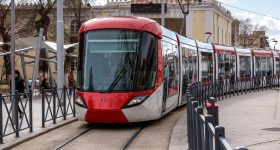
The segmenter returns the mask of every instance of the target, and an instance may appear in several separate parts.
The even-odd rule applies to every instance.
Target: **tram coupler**
[[[218,125],[219,124],[218,111],[218,105],[215,103],[217,102],[215,98],[214,97],[210,97],[208,100],[207,104],[206,105],[207,113],[208,115],[212,115],[213,117],[213,125],[214,127]]]

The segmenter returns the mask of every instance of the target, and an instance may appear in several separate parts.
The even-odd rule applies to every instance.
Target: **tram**
[[[190,38],[182,36],[159,25],[156,21],[140,17],[109,17],[105,18],[97,18],[87,21],[81,26],[79,34],[79,48],[77,80],[77,90],[75,102],[77,115],[79,119],[90,123],[119,123],[138,122],[158,119],[165,115],[177,107],[186,104],[186,90],[187,86],[195,82],[210,82],[222,78],[236,78],[249,79],[257,75],[270,75],[279,73],[280,61],[279,57],[280,53],[262,50],[253,50],[226,46],[200,42]]]

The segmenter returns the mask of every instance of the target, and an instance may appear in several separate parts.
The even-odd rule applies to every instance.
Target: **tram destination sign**
[[[151,3],[147,4],[131,4],[131,13],[161,13],[161,4],[159,3],[155,4]],[[164,6],[165,8],[165,14],[167,11],[167,6],[166,2]]]

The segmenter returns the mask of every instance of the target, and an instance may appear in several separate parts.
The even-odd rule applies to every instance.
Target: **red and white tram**
[[[179,66],[179,47],[176,33],[162,27],[156,22],[149,19],[138,17],[111,17],[107,18],[99,18],[88,21],[81,27],[79,35],[80,39],[77,88],[78,88],[76,103],[77,112],[79,119],[84,120],[90,123],[99,122],[116,122],[120,123],[144,121],[157,119],[164,115],[175,108],[181,103],[179,97],[181,91],[180,76],[181,70]]]
[[[186,91],[187,85],[197,82],[210,82],[224,78],[237,78],[249,79],[255,76],[263,76],[280,74],[280,53],[261,50],[251,50],[200,42],[180,35],[161,26],[155,21],[146,18],[138,17],[110,17],[106,18],[98,18],[90,20],[84,23],[80,29],[79,38],[79,54],[77,84],[77,97],[75,102],[78,119],[91,123],[121,123],[145,121],[158,119],[177,107],[186,103]]]

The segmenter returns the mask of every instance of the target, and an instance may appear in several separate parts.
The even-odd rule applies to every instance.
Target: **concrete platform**
[[[249,93],[229,98],[222,101],[218,102],[219,106],[220,124],[225,127],[226,137],[229,142],[233,148],[241,145],[245,146],[251,150],[280,150],[280,98],[278,89],[274,89],[270,90],[261,91],[254,93]]]

